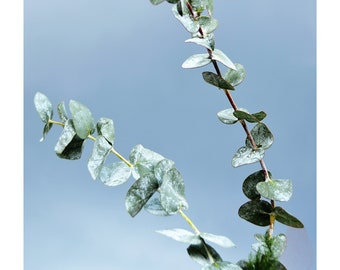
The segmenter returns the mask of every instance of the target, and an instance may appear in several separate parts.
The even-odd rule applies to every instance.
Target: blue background
[[[183,61],[192,54],[205,52],[202,47],[183,42],[191,36],[171,14],[171,5],[165,3],[154,7],[148,0],[132,2],[100,0],[49,1],[26,0],[24,15],[24,269],[33,270],[148,269],[199,269],[199,265],[190,259],[186,252],[187,246],[155,232],[156,230],[176,228],[191,229],[180,216],[158,217],[142,212],[133,219],[126,212],[124,202],[125,194],[132,182],[111,189],[98,181],[93,181],[87,169],[87,161],[92,149],[92,141],[87,141],[81,161],[59,160],[53,149],[61,131],[60,127],[54,126],[44,142],[40,142],[43,125],[34,107],[33,98],[37,91],[46,94],[55,106],[61,101],[78,100],[90,108],[96,120],[103,116],[113,118],[116,132],[115,149],[127,158],[132,146],[139,144],[175,161],[184,178],[189,209],[187,213],[201,231],[228,236],[238,247],[230,249],[215,248],[225,260],[235,262],[248,257],[256,233],[264,233],[265,228],[253,225],[238,217],[237,210],[247,200],[241,189],[243,181],[248,175],[260,169],[259,163],[235,168],[231,167],[231,159],[235,152],[244,143],[245,135],[240,125],[226,126],[217,119],[216,112],[230,107],[223,93],[202,81],[201,72],[214,69],[210,66],[188,70],[180,68]],[[275,233],[286,233],[289,246],[281,259],[289,270],[315,269],[316,235],[316,9],[315,1],[266,1],[237,2],[224,0],[215,2],[214,16],[220,23],[215,33],[216,47],[226,53],[234,62],[243,64],[247,72],[247,78],[232,94],[238,106],[253,112],[264,110],[268,116],[264,121],[274,134],[275,142],[267,151],[264,159],[268,168],[276,179],[291,179],[293,183],[293,196],[289,201],[279,204],[304,223],[305,229],[293,229],[276,223]]]

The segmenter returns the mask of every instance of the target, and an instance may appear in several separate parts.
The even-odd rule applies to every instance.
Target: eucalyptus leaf
[[[100,179],[105,185],[110,186],[115,186],[120,185],[124,183],[128,180],[131,175],[131,168],[124,163],[126,162],[120,161],[116,162],[109,165],[104,165],[101,170],[100,173],[99,177]]]
[[[74,100],[70,100],[69,105],[73,120],[73,123],[77,134],[81,139],[85,139],[94,132],[94,120],[92,114],[88,108],[79,102]]]
[[[41,143],[45,138],[48,133],[51,129],[53,125],[52,123],[48,123],[44,125],[43,130],[43,135],[41,139],[40,140]]]
[[[166,172],[167,173],[170,169],[175,168],[175,164],[172,160],[164,158],[164,159],[158,162],[154,168],[154,174],[158,181],[161,186],[163,179],[163,178]]]
[[[51,120],[53,116],[53,109],[52,104],[46,95],[42,94],[41,92],[37,92],[34,97],[34,102],[36,110],[38,113],[42,121],[46,124],[50,123],[49,122],[49,120]]]
[[[233,124],[237,122],[238,120],[239,119],[235,117],[234,112],[235,110],[233,108],[229,108],[225,110],[223,110],[217,113],[218,118],[222,123],[227,124]],[[247,109],[239,108],[238,111],[242,111],[248,113]]]
[[[215,19],[215,18],[208,16],[200,16],[198,21],[204,33],[204,34],[208,34],[214,31],[215,31],[218,26],[218,20]]]
[[[235,68],[236,69],[229,69],[223,77],[224,77],[224,79],[228,81],[231,85],[236,86],[243,82],[246,76],[246,73],[244,67],[240,64],[236,63],[234,64]]]
[[[62,123],[65,123],[68,119],[67,113],[66,111],[65,104],[64,102],[60,102],[57,107],[58,114],[60,119]]]
[[[129,156],[130,163],[134,165],[135,170],[133,173],[135,178],[139,179],[138,178],[148,174],[154,174],[154,168],[158,163],[159,162],[165,158],[161,155],[149,149],[145,148],[140,144],[139,144],[132,148],[132,149]]]
[[[268,128],[264,123],[260,122],[261,123],[257,123],[253,128],[252,127],[251,134],[258,148],[259,147],[260,147],[264,149],[268,149],[273,143],[274,142],[274,138],[272,134]],[[247,138],[245,143],[247,147],[251,148],[253,147],[249,139],[250,138]]]
[[[191,56],[184,61],[182,65],[182,68],[197,68],[202,67],[209,64],[211,61],[209,54],[205,53],[207,54],[196,54]]]
[[[102,135],[113,147],[115,137],[114,124],[112,119],[101,117],[103,118],[100,118],[96,125],[98,135]]]
[[[259,161],[264,158],[265,153],[264,149],[260,148],[258,148],[254,150],[252,148],[248,147],[240,147],[235,154],[232,159],[232,165],[233,167],[237,167],[243,165],[254,163]]]
[[[290,214],[281,207],[275,207],[274,210],[275,217],[277,221],[288,226],[296,228],[304,228],[304,226],[302,222],[295,217]]]
[[[215,49],[212,53],[212,59],[217,61],[221,63],[231,69],[235,70],[236,68],[234,64],[221,50]]]
[[[284,179],[272,180],[270,179],[266,181],[258,183],[256,187],[257,190],[262,196],[271,200],[278,201],[287,201],[291,198],[293,190],[292,184],[292,180],[282,180]]]
[[[87,164],[88,169],[91,175],[94,180],[98,177],[103,167],[107,157],[109,154],[112,147],[102,135],[99,135],[94,143],[93,149],[90,157]]]
[[[234,112],[234,116],[238,118],[238,120],[245,120],[249,122],[249,123],[253,123],[262,121],[266,116],[266,113],[262,111],[254,114],[249,114],[248,112],[240,111],[242,110],[238,110]]]
[[[172,168],[164,174],[162,184],[159,189],[161,203],[166,212],[172,214],[177,213],[180,208],[185,210],[188,208],[188,204],[185,198],[185,188],[183,179],[180,173],[176,168]]]
[[[171,215],[170,213],[166,212],[162,205],[161,204],[159,196],[158,192],[157,194],[156,192],[150,200],[144,205],[144,209],[151,214],[158,216],[167,216]]]
[[[270,223],[270,213],[271,213],[273,209],[271,205],[271,204],[266,201],[262,200],[253,200],[255,201],[250,201],[244,204],[239,208],[238,213],[240,217],[248,221],[249,222],[259,226],[268,226]]]
[[[58,140],[56,145],[55,146],[54,150],[58,157],[65,159],[76,160],[81,158],[83,147],[84,140],[78,137],[74,128],[73,124],[72,119],[68,119],[65,123],[62,133]]]
[[[221,77],[216,74],[212,72],[203,72],[202,74],[203,78],[206,82],[215,86],[222,89],[229,90],[234,90],[234,87]]]
[[[271,250],[273,255],[277,260],[281,256],[286,248],[287,244],[287,240],[285,235],[284,234],[280,234],[272,238]]]
[[[201,244],[194,245],[190,245],[187,249],[187,251],[190,257],[195,261],[201,265],[204,266],[210,265],[215,262],[222,262],[222,258],[220,256],[216,251],[216,250],[209,245],[204,242],[199,243]],[[210,259],[209,253],[212,256],[213,262]]]
[[[153,5],[157,5],[165,1],[166,0],[150,0],[150,1]]]
[[[169,230],[159,230],[155,232],[157,232],[164,235],[169,237],[177,241],[189,244],[195,244],[193,245],[200,244],[202,240],[201,240],[199,236],[189,231],[183,229],[177,228]]]
[[[186,13],[183,13],[183,15],[180,15],[178,11],[177,5],[174,5],[172,9],[173,14],[175,17],[175,18],[179,20],[186,30],[192,34],[194,34],[198,32],[200,26],[198,22],[192,19],[190,15]]]
[[[200,235],[204,240],[209,241],[225,248],[235,247],[235,244],[228,238],[224,236],[207,233],[202,232]]]
[[[158,182],[156,178],[152,175],[146,175],[134,182],[134,183],[129,189],[126,196],[125,201],[125,205],[128,212],[132,217],[136,216],[151,197],[157,190],[158,188]]]
[[[198,45],[200,45],[208,49],[213,49],[211,45],[211,39],[210,41],[207,37],[203,38],[195,37],[193,38],[191,38],[184,41],[186,42],[190,42],[194,43]]]
[[[257,191],[256,186],[258,183],[263,182],[267,179],[263,170],[260,170],[248,176],[244,181],[242,186],[242,190],[245,195],[246,196],[250,199],[252,200],[256,200],[261,198],[261,194]],[[271,177],[271,174],[268,170],[269,177]]]
[[[235,264],[233,264],[229,262],[224,261],[222,262],[217,262],[211,265],[206,265],[201,269],[204,270],[241,270],[243,269],[239,266]]]

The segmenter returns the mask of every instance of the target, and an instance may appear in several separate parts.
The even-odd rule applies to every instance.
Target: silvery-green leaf
[[[202,232],[200,235],[203,239],[214,243],[225,248],[235,247],[235,244],[228,238],[224,236],[207,233]]]
[[[201,67],[207,65],[211,62],[211,60],[208,53],[204,54],[196,54],[191,56],[184,61],[182,65],[183,68],[196,68]]]
[[[265,154],[265,150],[261,148],[258,148],[254,150],[252,148],[246,147],[245,146],[240,148],[239,148],[232,159],[232,165],[233,167],[237,167],[242,165],[254,163],[259,161],[263,158]]]
[[[189,231],[183,229],[177,228],[173,229],[167,230],[159,230],[155,232],[157,232],[164,235],[169,237],[177,241],[190,244],[200,244],[201,242],[201,240],[199,236]]]
[[[256,186],[257,191],[264,197],[275,201],[288,201],[292,195],[293,190],[292,185],[292,181],[290,180],[285,180],[283,179],[273,180],[270,179],[264,182],[259,182]]]
[[[212,59],[217,61],[221,63],[231,69],[235,70],[236,68],[234,64],[221,50],[215,49],[212,53]]]
[[[94,132],[94,120],[91,111],[85,106],[79,102],[74,100],[70,100],[69,105],[70,110],[72,115],[73,121],[74,126],[77,134],[81,139],[85,139],[91,134]]]
[[[100,179],[105,185],[110,186],[115,186],[120,185],[124,183],[128,180],[131,175],[131,168],[124,163],[126,162],[120,161],[116,162],[109,165],[104,165],[100,173]]]

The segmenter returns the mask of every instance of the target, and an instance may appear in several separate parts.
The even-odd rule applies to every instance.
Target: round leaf
[[[52,120],[53,113],[53,109],[52,104],[48,98],[43,94],[39,92],[37,92],[34,97],[34,101],[35,107],[42,121],[46,124],[48,123],[51,118]]]
[[[258,148],[254,150],[252,148],[246,147],[240,147],[232,159],[232,165],[233,167],[237,167],[242,165],[249,164],[257,162],[263,158],[265,154],[265,153],[264,149],[260,148]]]
[[[271,213],[273,209],[271,205],[271,204],[266,201],[261,200],[257,200],[255,201],[250,201],[242,205],[239,209],[238,213],[240,217],[256,225],[261,226],[268,226],[270,223],[270,213]]]
[[[244,67],[240,64],[236,63],[234,64],[235,68],[236,69],[231,69],[227,71],[228,72],[224,75],[224,79],[228,81],[231,85],[236,86],[240,84],[245,79],[246,75],[246,73]]]
[[[244,181],[242,187],[243,192],[249,199],[254,200],[260,199],[261,197],[260,193],[257,191],[256,186],[259,182],[263,182],[266,180],[265,177],[263,170],[260,170],[248,176]],[[271,174],[269,171],[269,176],[271,176]]]
[[[293,190],[292,185],[292,181],[290,180],[269,180],[267,181],[258,183],[256,187],[257,190],[262,196],[271,200],[278,201],[288,201],[292,195]]]
[[[253,128],[252,127],[251,134],[258,148],[259,147],[260,147],[264,149],[268,149],[273,143],[274,142],[274,138],[272,134],[265,124],[260,122],[261,123],[257,123]],[[251,147],[253,147],[249,139],[247,138],[245,143],[247,147],[253,148]]]
[[[73,122],[77,135],[82,139],[86,139],[88,135],[92,134],[94,131],[94,120],[92,114],[88,108],[79,102],[78,101],[70,100],[69,105],[73,120]]]
[[[126,162],[120,161],[111,164],[107,166],[103,166],[100,173],[100,179],[105,185],[110,186],[115,186],[120,185],[124,183],[128,180],[131,175],[131,168],[124,163]]]

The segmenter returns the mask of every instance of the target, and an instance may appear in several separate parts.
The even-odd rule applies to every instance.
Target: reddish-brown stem
[[[241,120],[240,122],[251,144],[253,149],[255,150],[258,148],[255,142],[253,137],[250,132],[245,121]],[[230,104],[234,110],[235,111],[239,110],[233,98],[228,89],[223,89],[227,97]],[[211,49],[207,49],[208,52],[215,70],[218,76],[222,77],[222,75],[216,60],[212,60],[212,51]],[[264,161],[262,158],[259,162],[263,171],[265,175],[265,179],[270,179],[269,174]],[[271,238],[273,232],[275,219],[271,217],[270,222],[269,233]],[[192,17],[196,17],[193,9],[190,3],[187,0],[186,4]],[[204,33],[200,25],[199,29],[199,33],[204,37]],[[274,209],[275,206],[275,201],[271,199],[271,204]]]

